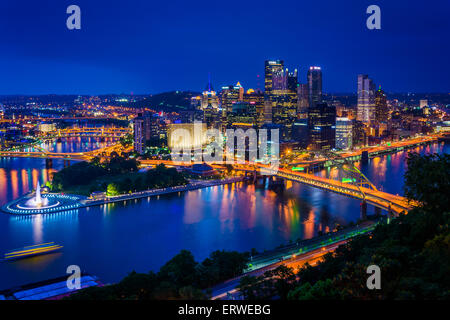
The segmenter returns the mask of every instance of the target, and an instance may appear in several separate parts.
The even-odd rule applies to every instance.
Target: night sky
[[[143,94],[177,90],[203,91],[210,72],[214,88],[240,81],[245,88],[257,86],[257,75],[260,75],[260,88],[264,86],[264,59],[282,59],[289,69],[299,68],[301,82],[305,82],[307,66],[317,65],[322,67],[324,92],[356,92],[357,73],[367,73],[388,92],[450,92],[450,0],[369,0],[347,0],[207,1],[186,0],[180,1],[128,0],[124,1],[102,0],[0,0],[0,94],[83,94],[128,93]],[[82,29],[71,31],[66,28],[66,9],[71,3],[81,7]],[[367,30],[366,25],[366,9],[371,3],[381,7],[381,30]]]

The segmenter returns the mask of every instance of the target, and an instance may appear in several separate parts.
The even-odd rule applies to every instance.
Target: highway
[[[212,288],[211,297],[212,300],[227,300],[231,298],[235,299],[239,299],[239,292],[236,288],[239,284],[241,278],[247,276],[261,276],[267,271],[275,269],[282,265],[292,268],[297,269],[308,263],[311,265],[317,264],[326,253],[333,252],[338,247],[349,240],[343,240],[306,253],[297,255],[293,258],[274,263],[265,267],[246,273],[236,278],[227,281]]]

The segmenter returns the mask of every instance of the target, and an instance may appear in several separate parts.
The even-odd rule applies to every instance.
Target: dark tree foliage
[[[58,172],[54,174],[52,184],[54,191],[59,191],[64,188],[67,188],[73,185],[80,185],[87,184],[91,182],[95,179],[101,176],[106,174],[107,172],[103,167],[87,162],[81,162],[65,168]]]
[[[242,254],[235,251],[230,252],[224,251],[215,251],[198,266],[197,271],[199,272],[200,286],[203,287],[209,287],[214,285],[225,279],[230,279],[239,276],[247,266],[248,258],[248,254]]]
[[[408,170],[405,176],[405,188],[407,196],[411,199],[421,202],[421,206],[412,210],[408,214],[397,217],[388,224],[381,224],[369,235],[363,235],[338,248],[334,253],[325,255],[323,261],[316,266],[305,265],[297,274],[297,280],[285,282],[281,288],[268,281],[268,277],[242,278],[240,289],[245,298],[250,299],[285,298],[299,300],[352,299],[450,299],[450,238],[449,227],[450,216],[449,203],[449,184],[450,176],[449,155],[436,155],[420,156],[412,153],[408,158]],[[374,264],[381,268],[381,290],[368,290],[366,283],[368,276],[367,267]],[[293,286],[285,296],[286,287]]]
[[[409,153],[407,161],[408,170],[405,174],[405,194],[408,198],[417,200],[421,202],[430,209],[436,210],[436,212],[441,212],[449,209],[450,203],[450,154],[438,155],[440,154],[434,154],[422,156],[416,153]]]
[[[205,289],[211,286],[226,280],[231,276],[236,276],[240,275],[246,266],[248,255],[235,252],[217,251],[213,253],[201,263],[196,262],[191,252],[183,250],[161,267],[158,273],[151,272],[147,274],[132,272],[118,283],[101,287],[96,287],[83,289],[72,295],[67,299],[82,300],[166,300],[171,299],[194,300],[198,300],[209,299]],[[205,275],[209,275],[208,281],[205,281]],[[217,275],[211,276],[217,271]]]
[[[296,281],[296,277],[292,269],[282,265],[273,270],[266,271],[262,276],[256,277],[248,276],[242,277],[238,288],[245,300],[264,300],[276,298],[286,299],[289,292],[295,288]]]

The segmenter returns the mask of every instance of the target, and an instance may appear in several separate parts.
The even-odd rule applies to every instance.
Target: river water
[[[0,254],[12,249],[43,242],[53,241],[65,247],[58,253],[11,262],[0,262],[0,289],[43,280],[63,275],[69,265],[78,265],[85,271],[97,276],[105,283],[117,281],[133,270],[140,272],[156,270],[182,249],[190,249],[198,260],[202,260],[213,251],[218,249],[245,251],[255,248],[259,251],[272,249],[277,246],[292,241],[314,237],[320,231],[328,231],[338,224],[343,225],[360,217],[359,201],[332,193],[288,181],[285,190],[272,191],[265,185],[257,186],[241,182],[235,184],[212,187],[198,190],[82,209],[72,212],[22,217],[0,213]],[[38,180],[42,183],[47,180],[50,172],[45,167],[45,159],[8,158],[0,159],[0,206],[18,197],[34,187]],[[403,194],[403,175],[406,169],[406,151],[371,159],[368,164],[358,164],[367,177],[378,187],[387,192]],[[58,143],[52,143],[44,147],[51,151],[66,152],[84,151],[108,144],[93,138],[71,138]],[[450,153],[450,145],[434,143],[414,150],[423,153],[431,152]],[[53,160],[53,171],[63,168],[63,160]],[[337,174],[332,170],[321,173],[330,176]],[[369,206],[368,213],[372,213],[374,209]]]

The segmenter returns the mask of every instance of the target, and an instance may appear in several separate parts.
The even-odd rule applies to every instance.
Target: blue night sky
[[[299,68],[301,82],[305,82],[307,66],[322,66],[324,92],[355,92],[357,73],[367,73],[388,92],[450,92],[450,40],[450,1],[446,0],[369,0],[334,0],[210,1],[96,0],[0,0],[0,94],[28,94],[67,93],[82,94],[127,93],[143,94],[175,90],[202,91],[205,87],[210,72],[214,88],[240,81],[244,87],[257,87],[257,75],[260,75],[260,87],[264,86],[264,59],[283,59],[289,69]],[[69,31],[66,27],[66,8],[73,3],[81,7],[82,30]],[[381,7],[381,30],[367,30],[366,25],[366,9],[371,3]]]

